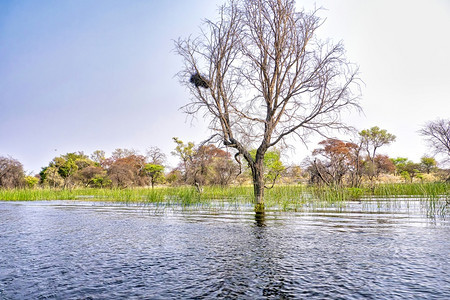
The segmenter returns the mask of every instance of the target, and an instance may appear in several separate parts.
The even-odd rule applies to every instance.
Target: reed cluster
[[[442,182],[438,182],[434,183],[426,183],[392,184],[377,184],[373,190],[373,196],[388,197],[426,197],[430,198],[443,197],[449,197],[450,193],[450,184]]]
[[[58,200],[107,201],[130,203],[193,206],[207,206],[211,205],[220,206],[224,205],[237,207],[241,206],[252,205],[253,201],[253,186],[233,186],[229,187],[207,186],[200,194],[194,187],[188,186],[183,187],[164,187],[152,189],[147,188],[111,189],[94,189],[90,188],[82,189],[0,189],[0,200],[13,201]],[[426,183],[416,184],[381,184],[372,189],[368,187],[356,188],[335,188],[300,185],[281,185],[265,191],[265,206],[285,210],[292,210],[311,205],[326,205],[346,202],[346,201],[366,198],[379,197],[393,198],[398,197],[421,197],[431,199],[441,199],[450,202],[450,183]]]

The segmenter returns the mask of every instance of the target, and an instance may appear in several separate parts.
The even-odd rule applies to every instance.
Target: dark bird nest
[[[191,75],[190,80],[190,82],[196,86],[197,88],[200,87],[207,89],[210,87],[210,82],[198,73],[194,73],[196,74]]]

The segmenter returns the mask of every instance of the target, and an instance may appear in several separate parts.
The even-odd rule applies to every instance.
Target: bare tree
[[[17,160],[11,157],[0,156],[0,188],[15,188],[23,186],[25,182],[24,181],[25,174],[23,169],[23,165]]]
[[[219,9],[219,17],[217,21],[205,20],[201,35],[196,38],[179,39],[175,45],[178,54],[182,56],[185,66],[179,74],[179,79],[189,90],[192,96],[191,102],[184,107],[185,112],[194,115],[203,111],[205,118],[210,119],[210,129],[214,132],[213,136],[227,146],[235,149],[247,162],[252,173],[256,204],[263,206],[264,186],[264,177],[263,163],[265,154],[268,149],[280,143],[287,143],[286,138],[294,136],[303,141],[310,133],[317,133],[325,136],[329,129],[342,129],[347,127],[341,122],[340,115],[344,109],[358,108],[359,88],[356,67],[347,61],[344,55],[344,46],[340,43],[334,44],[316,39],[316,31],[323,23],[315,12],[295,11],[295,0],[270,0],[264,1],[230,0]],[[249,149],[257,149],[255,157],[250,156]]]
[[[162,151],[161,149],[155,146],[156,147],[151,147],[146,150],[146,157],[149,163],[153,164],[162,165],[166,162],[166,156]]]
[[[418,132],[424,137],[433,151],[435,155],[443,155],[445,163],[450,161],[450,120],[441,119],[437,119],[437,120],[429,122]]]

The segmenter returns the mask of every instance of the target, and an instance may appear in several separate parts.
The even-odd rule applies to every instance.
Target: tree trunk
[[[253,183],[254,187],[255,203],[256,204],[263,204],[264,202],[264,182],[261,181],[263,180],[260,180],[254,177],[254,181]]]
[[[203,193],[203,187],[199,184],[200,183],[196,181],[194,184],[194,185],[196,188],[198,193],[201,193],[199,194]]]
[[[264,175],[263,164],[263,160],[259,160],[257,159],[255,163],[251,169],[252,169],[252,176],[254,189],[255,203],[255,204],[260,206],[264,204]]]

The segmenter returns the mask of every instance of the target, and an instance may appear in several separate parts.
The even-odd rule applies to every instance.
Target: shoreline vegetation
[[[213,144],[196,145],[192,142],[185,143],[174,136],[175,149],[171,154],[178,157],[178,166],[166,171],[166,155],[157,147],[148,148],[145,155],[133,149],[115,149],[109,158],[102,149],[94,151],[90,156],[81,151],[68,153],[56,157],[36,175],[26,174],[21,163],[12,157],[0,157],[0,200],[73,200],[84,199],[125,202],[180,204],[204,204],[215,205],[233,202],[237,204],[258,204],[260,208],[275,207],[285,210],[294,209],[313,203],[353,200],[370,197],[392,197],[413,196],[425,198],[444,197],[444,203],[448,203],[450,172],[444,160],[442,169],[433,157],[423,156],[420,163],[415,163],[404,157],[391,158],[383,154],[376,154],[376,150],[394,139],[393,135],[375,126],[359,133],[360,137],[358,144],[331,138],[321,141],[310,157],[306,158],[301,165],[283,163],[281,150],[274,148],[266,152],[261,166],[264,192],[255,188],[255,179],[250,166],[243,161],[240,152],[232,153]],[[256,158],[257,150],[253,149],[249,153],[248,159]]]
[[[125,203],[192,206],[225,205],[231,205],[237,208],[254,204],[253,186],[231,186],[227,187],[205,186],[203,192],[199,193],[193,186],[146,188],[105,189],[95,188],[80,188],[68,189],[46,188],[22,189],[0,189],[0,201],[28,201],[51,200],[66,200],[99,201]],[[361,201],[368,199],[387,198],[391,199],[402,198],[419,198],[427,200],[437,200],[444,201],[450,206],[450,183],[435,182],[437,183],[412,183],[390,184],[379,184],[374,187],[366,186],[359,188],[340,188],[320,187],[301,184],[297,185],[278,185],[266,191],[265,200],[265,207],[284,211],[295,210],[315,203],[315,205],[341,203],[348,201]]]

